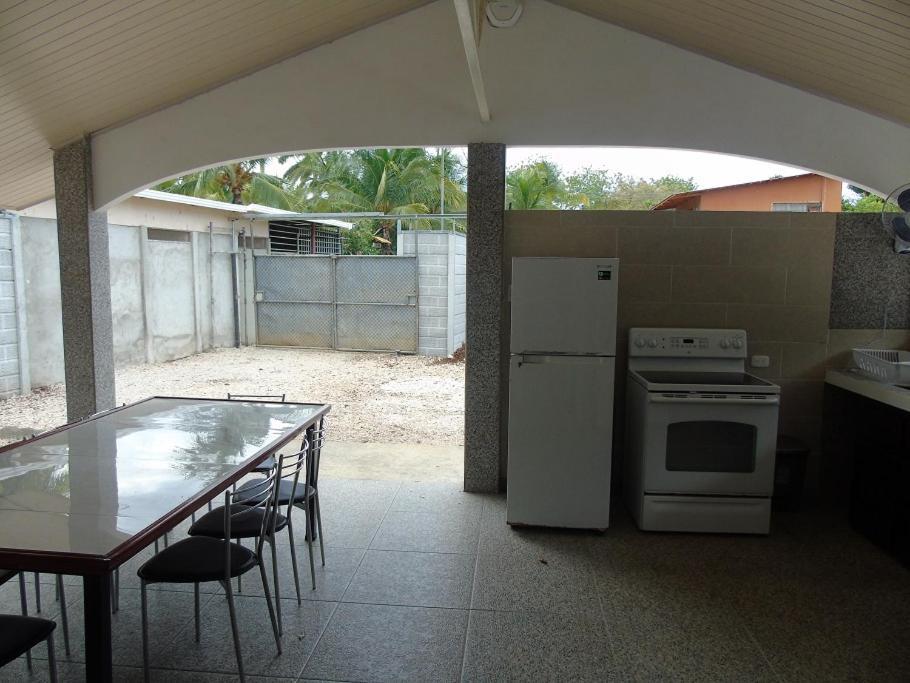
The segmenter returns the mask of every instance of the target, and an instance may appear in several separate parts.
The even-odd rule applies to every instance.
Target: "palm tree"
[[[539,159],[514,168],[507,173],[506,180],[506,206],[512,209],[552,209],[559,208],[559,202],[565,194],[565,188],[561,176],[561,172],[558,166],[544,159]]]
[[[268,159],[254,159],[215,167],[178,177],[159,184],[155,189],[186,195],[199,197],[238,204],[247,204],[254,203],[281,209],[297,210],[298,198],[294,192],[288,190],[283,179],[264,172]]]

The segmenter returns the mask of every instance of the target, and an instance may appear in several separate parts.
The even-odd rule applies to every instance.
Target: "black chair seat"
[[[56,627],[55,622],[40,618],[15,615],[0,615],[0,667],[8,664],[36,645],[46,640]]]
[[[270,472],[275,466],[275,459],[272,455],[258,465],[253,468],[253,472]]]
[[[262,522],[266,511],[262,507],[250,508],[243,504],[233,504],[231,508],[231,538],[254,538],[260,535],[262,528]],[[203,536],[220,539],[224,539],[224,506],[213,509],[198,519],[189,529],[188,533],[192,536]],[[275,530],[280,531],[288,525],[286,517],[278,513],[275,522]]]
[[[225,580],[225,549],[223,540],[200,535],[186,538],[181,540],[158,553],[139,568],[138,575],[147,582],[190,583]],[[257,565],[256,554],[248,548],[232,543],[230,550],[230,577],[237,577]]]
[[[260,481],[252,480],[238,486],[236,500],[244,504],[256,504],[262,501],[262,497],[260,493],[258,496],[256,492],[261,485]],[[306,486],[303,481],[303,477],[301,474],[294,497],[294,503],[304,503],[315,494],[315,489],[311,486]],[[294,482],[290,480],[283,479],[280,483],[279,488],[278,501],[279,505],[287,505],[290,500]],[[253,488],[257,486],[257,489],[251,492],[249,496],[243,496],[244,492]]]

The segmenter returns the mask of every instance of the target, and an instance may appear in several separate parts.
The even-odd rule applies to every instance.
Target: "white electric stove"
[[[631,328],[629,335],[629,356],[624,488],[626,500],[640,529],[648,530],[765,534],[769,531],[779,405],[779,386],[745,372],[746,334],[743,330],[652,328]]]

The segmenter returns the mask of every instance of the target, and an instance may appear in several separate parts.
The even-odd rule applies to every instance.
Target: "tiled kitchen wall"
[[[814,450],[810,465],[810,482],[816,481],[824,372],[830,366],[844,367],[850,347],[875,341],[876,333],[865,330],[829,330],[837,213],[707,212],[508,211],[505,219],[504,278],[510,282],[512,256],[538,256],[619,257],[620,265],[619,348],[617,374],[617,430],[621,444],[627,331],[632,326],[672,326],[744,328],[749,337],[749,355],[769,355],[770,367],[749,370],[782,386],[780,431],[805,439]],[[903,346],[910,341],[910,331],[892,331],[879,341],[884,346]],[[508,323],[505,327],[503,373],[507,373]],[[503,400],[503,420],[507,420],[507,395]],[[503,317],[508,320],[508,302],[503,302]]]

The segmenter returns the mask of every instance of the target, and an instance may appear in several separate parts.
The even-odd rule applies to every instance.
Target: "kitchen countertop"
[[[895,385],[880,382],[870,378],[855,369],[847,369],[843,370],[828,370],[825,377],[826,383],[902,410],[910,412],[910,389],[905,389]]]

